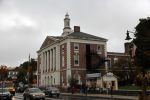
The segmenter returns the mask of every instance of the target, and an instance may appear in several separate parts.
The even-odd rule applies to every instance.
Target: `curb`
[[[75,94],[65,93],[61,93],[61,95],[68,96],[74,96],[83,97],[96,98],[105,99],[118,100],[138,100],[138,97],[125,96],[115,95],[110,96],[112,95],[100,95],[96,94],[98,95],[92,94],[94,95],[90,94],[85,95],[87,94]]]

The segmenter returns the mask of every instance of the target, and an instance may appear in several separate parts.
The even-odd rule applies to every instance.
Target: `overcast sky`
[[[124,52],[124,44],[127,30],[134,31],[135,26],[139,23],[139,18],[145,18],[150,17],[150,0],[0,0],[0,65],[6,65],[12,67],[18,66],[23,62],[28,60],[29,52],[32,59],[37,57],[37,52],[47,36],[58,36],[62,35],[64,22],[63,22],[66,12],[68,12],[70,16],[71,22],[71,27],[73,30],[73,26],[80,26],[82,32],[88,33],[94,35],[108,39],[107,46],[108,51],[115,52]]]

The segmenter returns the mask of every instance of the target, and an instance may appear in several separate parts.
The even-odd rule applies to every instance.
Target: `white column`
[[[52,51],[52,62],[51,60],[52,64],[52,66],[51,67],[53,72],[53,63],[54,65],[53,59],[54,61],[53,56],[53,49],[51,49]]]
[[[71,60],[70,62],[71,58],[70,51],[71,53],[70,49],[71,51],[70,46],[70,40],[67,44],[67,66],[66,75],[67,73],[66,77],[67,81],[66,79],[67,83],[67,86],[69,86],[69,81],[68,81],[71,76]]]
[[[56,46],[54,49],[54,69],[56,72]]]
[[[50,50],[48,50],[48,73],[50,70]]]
[[[44,51],[44,58],[43,65],[44,69],[43,67],[44,71],[45,74],[46,65],[45,67],[46,57],[46,53]]]
[[[54,72],[55,64],[55,48],[53,48],[53,70]]]
[[[47,61],[46,59],[47,63],[46,66],[47,64],[46,69],[47,73],[48,72],[49,66],[49,51],[47,51],[46,55],[47,53]]]
[[[107,58],[107,44],[105,44],[104,47],[105,58]],[[108,71],[108,66],[107,62],[105,62],[105,66],[106,74]]]
[[[52,50],[50,48],[50,71],[51,73],[52,63]]]
[[[45,57],[46,59],[45,62],[46,60],[45,65],[45,72],[47,72],[47,50],[46,52],[46,57]]]
[[[42,73],[46,72],[45,71],[45,52],[43,52],[43,62],[42,60],[43,64],[42,63],[43,67]]]
[[[59,70],[60,68],[60,45],[57,45],[56,48],[56,70]]]

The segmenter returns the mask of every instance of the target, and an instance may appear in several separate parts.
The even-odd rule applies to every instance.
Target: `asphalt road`
[[[93,98],[85,97],[71,96],[61,96],[58,98],[54,98],[56,97],[52,98],[46,97],[46,100],[107,100],[109,99],[105,99]],[[23,96],[22,93],[16,93],[16,95],[14,96],[12,100],[23,100]]]

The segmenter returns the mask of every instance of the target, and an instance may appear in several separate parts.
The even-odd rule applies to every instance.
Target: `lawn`
[[[119,89],[128,90],[141,90],[141,87],[129,85],[127,86],[120,86]]]

